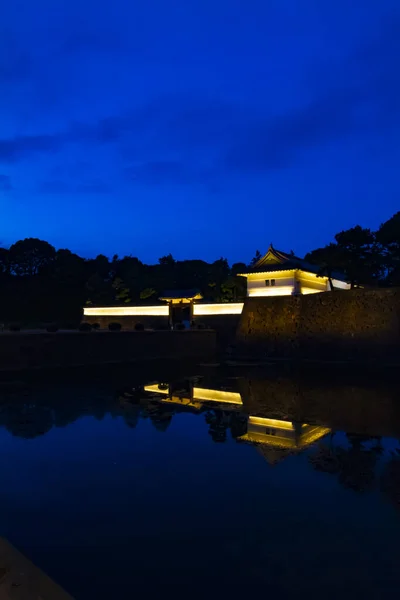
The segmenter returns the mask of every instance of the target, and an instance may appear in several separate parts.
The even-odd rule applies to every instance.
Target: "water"
[[[0,389],[0,532],[77,599],[152,597],[172,593],[177,597],[215,598],[238,597],[254,592],[264,596],[274,592],[290,599],[294,594],[330,598],[378,598],[394,596],[399,585],[400,533],[400,406],[397,386],[386,382],[311,373],[305,376],[232,370],[195,369],[188,377],[154,373],[156,377],[126,372],[122,378],[99,375],[85,381],[66,378],[55,382],[6,385]]]

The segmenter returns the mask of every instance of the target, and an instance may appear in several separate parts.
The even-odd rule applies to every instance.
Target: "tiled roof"
[[[288,254],[284,252],[275,249],[271,244],[267,252],[256,264],[249,268],[248,272],[246,274],[267,272],[271,272],[300,269],[307,272],[319,274],[321,270],[320,266],[308,262],[292,254]],[[346,281],[346,278],[342,273],[336,272],[331,275],[335,279]]]

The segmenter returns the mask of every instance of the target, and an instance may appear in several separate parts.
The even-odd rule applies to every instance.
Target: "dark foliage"
[[[87,323],[83,322],[85,323],[81,323],[78,328],[80,332],[91,332],[92,330],[92,325],[91,327],[90,323]]]
[[[109,322],[108,329],[111,331],[120,331],[122,328],[121,324],[117,322],[111,322],[110,324]]]
[[[100,328],[100,324],[96,322],[97,323],[93,323],[92,326],[92,330],[99,330]]]
[[[104,254],[88,261],[66,249],[57,250],[46,242],[33,237],[16,242],[8,249],[0,247],[0,321],[5,323],[20,322],[22,326],[37,327],[39,323],[53,321],[76,329],[81,320],[82,307],[134,304],[157,304],[160,295],[164,289],[199,289],[207,302],[229,302],[242,301],[246,294],[246,279],[237,275],[249,269],[244,262],[236,263],[230,267],[226,259],[222,258],[210,263],[200,260],[176,261],[171,254],[160,258],[157,264],[147,265],[131,255],[120,258],[116,255],[110,260]],[[337,234],[334,242],[310,252],[305,258],[320,267],[320,274],[333,278],[336,271],[343,272],[352,285],[400,285],[400,211],[380,226],[376,232],[357,226]],[[257,251],[251,265],[261,257],[261,253]]]
[[[134,327],[135,330],[138,331],[143,331],[144,329],[144,325],[141,323],[136,323]]]

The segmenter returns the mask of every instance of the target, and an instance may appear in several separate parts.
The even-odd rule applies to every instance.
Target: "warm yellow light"
[[[191,297],[174,297],[164,296],[159,298],[160,300],[165,301],[172,302],[173,304],[178,303],[189,303],[193,301],[194,300],[200,300],[204,297],[199,293],[197,293],[197,294]]]
[[[190,398],[186,397],[173,396],[170,398],[164,398],[160,401],[164,404],[172,404],[179,405],[187,407],[190,407],[195,409],[198,410],[202,407],[202,403],[200,402],[193,402]]]
[[[293,292],[293,286],[281,286],[277,285],[272,287],[248,288],[248,297],[274,297],[278,296],[291,295]]]
[[[294,439],[290,437],[281,437],[276,435],[272,435],[258,432],[251,432],[251,431],[239,437],[240,440],[252,443],[281,448],[287,448],[292,449],[296,448]]]
[[[286,270],[270,271],[266,271],[243,274],[239,276],[244,276],[251,280],[258,280],[270,278],[280,279],[285,278],[292,278],[294,275],[294,270]]]
[[[223,403],[227,403],[239,405],[243,405],[240,393],[194,387],[193,390],[193,398],[196,400],[207,401],[211,401]],[[144,386],[144,391],[164,395],[169,395],[169,389],[160,389],[158,384],[153,384]]]
[[[242,399],[240,393],[230,392],[218,390],[193,387],[193,395],[196,400],[211,401],[223,403],[227,403],[239,405],[243,405]]]
[[[308,287],[301,286],[301,294],[305,295],[310,294],[321,293],[327,290],[325,289],[316,289]]]
[[[250,416],[247,422],[251,425],[253,424],[262,426],[282,429],[289,430],[293,430],[293,426],[292,422],[287,421],[268,418],[257,417],[255,416]]]
[[[332,431],[328,428],[325,428],[316,426],[309,431],[303,434],[300,439],[300,444],[303,446],[307,446],[311,444],[320,439]]]
[[[241,440],[273,447],[284,448],[295,450],[300,450],[306,447],[320,439],[329,433],[330,429],[318,426],[312,426],[304,424],[301,425],[301,434],[296,436],[296,432],[291,423],[279,421],[274,419],[266,419],[249,417],[249,428],[247,433],[240,437]],[[266,430],[259,429],[256,427],[251,428],[251,422],[256,425],[266,425],[275,430],[274,434]],[[286,423],[287,427],[283,427],[280,425],[274,425],[274,423]],[[255,418],[258,421],[254,422]]]
[[[220,315],[241,314],[243,309],[244,303],[223,303],[221,304],[194,304],[193,309],[193,316],[199,316]]]
[[[332,281],[334,288],[338,288],[340,289],[347,290],[351,289],[351,284],[346,282],[335,279],[332,280]]]
[[[169,395],[169,389],[161,389],[159,388],[159,384],[152,384],[154,385],[150,385],[144,386],[144,391],[149,392],[161,394],[165,395]]]
[[[168,306],[163,306],[140,306],[118,307],[84,307],[84,314],[86,316],[125,316],[168,316],[169,312]]]
[[[308,279],[312,281],[326,282],[328,278],[328,277],[324,276],[320,276],[314,273],[313,273],[299,269],[298,271],[300,280],[304,280]]]

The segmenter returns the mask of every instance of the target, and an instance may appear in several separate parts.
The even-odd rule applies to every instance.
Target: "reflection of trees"
[[[214,442],[226,442],[226,434],[229,424],[229,418],[225,415],[224,411],[210,411],[206,413],[205,418],[206,422],[209,426],[209,434],[212,438]]]
[[[210,410],[206,412],[205,417],[206,422],[209,426],[209,435],[212,437],[213,441],[218,443],[225,442],[227,438],[227,432],[230,428],[232,437],[236,438],[247,432],[247,417],[240,413],[221,410]]]
[[[309,457],[310,462],[315,469],[319,471],[331,474],[336,475],[340,484],[344,487],[359,492],[365,492],[373,489],[376,479],[375,469],[378,456],[381,450],[380,437],[376,444],[376,438],[348,434],[350,445],[349,449],[338,446],[332,446],[320,445],[314,454]],[[366,448],[363,444],[370,441],[374,441],[375,445],[370,448]]]
[[[2,413],[2,422],[8,431],[13,435],[27,439],[31,439],[46,433],[52,428],[53,424],[52,412],[50,408],[46,407],[38,407],[34,405],[21,405],[23,406],[9,407]]]
[[[380,482],[380,488],[383,493],[397,509],[400,509],[400,449],[396,449],[396,453],[392,453],[392,457],[386,464],[383,471]]]
[[[65,427],[83,416],[91,416],[100,419],[106,414],[115,412],[115,405],[112,398],[93,399],[93,396],[60,399],[59,397],[46,399],[42,397],[33,399],[22,398],[13,394],[9,397],[0,397],[0,425],[4,426],[12,435],[29,439],[45,434],[54,427]]]
[[[162,405],[162,404],[156,401],[154,402],[149,402],[143,406],[142,411],[142,418],[149,418],[154,427],[159,431],[162,432],[166,431],[169,426],[176,411],[169,406]]]
[[[246,434],[247,430],[248,417],[244,414],[239,412],[235,412],[231,414],[230,423],[231,432],[232,438],[236,439],[245,434]]]

